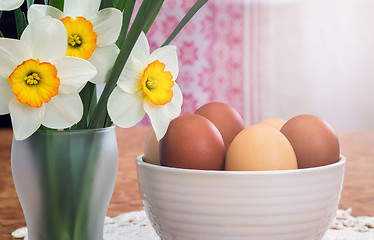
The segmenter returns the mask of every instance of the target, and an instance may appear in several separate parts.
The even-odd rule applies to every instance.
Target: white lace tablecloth
[[[106,217],[104,231],[104,240],[157,240],[161,239],[156,234],[146,216],[144,211],[139,211],[135,212],[125,213],[113,218],[109,217]],[[335,218],[323,240],[374,240],[374,217],[351,217],[351,209],[346,210],[338,210]],[[27,240],[27,230],[25,227],[16,230],[11,235],[15,238]]]

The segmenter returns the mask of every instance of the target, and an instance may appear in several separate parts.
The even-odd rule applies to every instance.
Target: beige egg
[[[286,121],[281,119],[275,118],[269,118],[271,119],[266,119],[258,123],[258,124],[262,124],[274,127],[275,128],[278,130],[280,130],[286,122]]]
[[[145,145],[144,156],[143,158],[145,162],[153,164],[160,165],[159,150],[159,143],[157,140],[155,133],[153,129],[152,128],[147,137]]]
[[[295,154],[291,145],[285,136],[279,131],[273,127],[260,124],[258,124],[246,128],[237,135],[230,145],[226,158],[225,166],[225,170],[234,171],[256,171],[279,170],[297,169],[297,162]]]

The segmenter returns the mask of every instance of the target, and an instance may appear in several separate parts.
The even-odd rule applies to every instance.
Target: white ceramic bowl
[[[305,169],[272,171],[213,171],[180,169],[154,165],[144,162],[141,156],[136,159],[137,167],[139,188],[146,213],[158,235],[163,239],[192,240],[245,240],[249,239],[260,240],[313,240],[322,239],[335,215],[339,201],[343,183],[345,164],[345,159],[342,155],[339,162],[325,166]]]

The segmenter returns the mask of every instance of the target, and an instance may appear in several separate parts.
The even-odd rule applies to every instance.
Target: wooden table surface
[[[346,156],[347,160],[344,186],[340,203],[339,208],[344,209],[353,208],[352,216],[374,216],[374,130],[339,130],[338,135],[341,146],[341,153]],[[117,134],[119,150],[119,170],[116,184],[107,215],[114,216],[127,212],[138,210],[142,210],[140,196],[138,191],[136,171],[135,158],[143,152],[145,140],[150,127],[134,127],[129,129],[123,129],[117,128]],[[16,229],[25,226],[25,220],[14,187],[12,179],[10,159],[12,135],[11,130],[0,130],[0,167],[1,171],[0,178],[0,240],[12,240],[10,233]]]

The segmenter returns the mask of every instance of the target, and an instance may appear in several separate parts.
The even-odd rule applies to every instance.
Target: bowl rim
[[[345,166],[346,160],[345,156],[341,154],[338,162],[327,165],[316,167],[300,169],[280,170],[258,171],[234,171],[212,170],[206,170],[190,169],[176,168],[164,166],[157,165],[145,162],[143,159],[144,153],[136,158],[136,163],[138,167],[140,167],[157,171],[167,172],[172,173],[197,174],[210,175],[228,175],[232,176],[239,175],[271,175],[294,174],[300,174],[310,172],[317,172],[334,168],[337,168]]]

